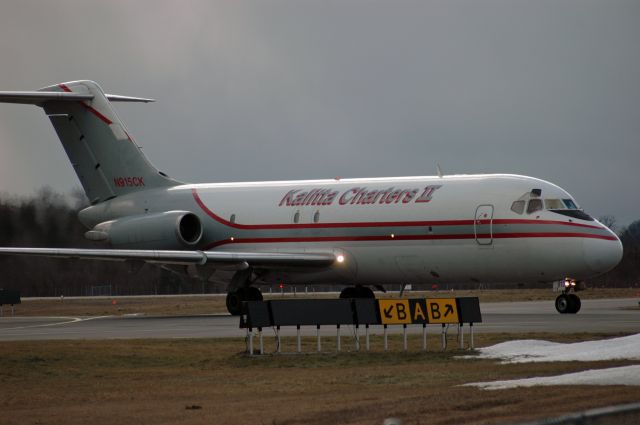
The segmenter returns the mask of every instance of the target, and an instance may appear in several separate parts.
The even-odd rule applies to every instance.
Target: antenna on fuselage
[[[441,167],[439,163],[436,164],[437,168],[437,174],[439,178],[443,178],[443,173]]]

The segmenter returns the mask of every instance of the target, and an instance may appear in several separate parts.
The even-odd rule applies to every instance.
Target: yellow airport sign
[[[383,324],[411,324],[412,322],[409,300],[405,299],[378,299],[378,306],[382,325]]]
[[[445,323],[443,324],[459,323],[459,318],[457,309],[456,298],[440,298],[436,299],[426,299],[428,320],[429,323]]]

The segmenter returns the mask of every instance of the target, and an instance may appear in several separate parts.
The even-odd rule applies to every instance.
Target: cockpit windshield
[[[556,209],[564,209],[566,208],[564,203],[559,199],[545,199],[544,201],[545,205],[545,209],[551,210]]]
[[[595,220],[579,208],[573,200],[569,198],[565,199],[549,198],[541,199],[538,194],[533,191],[526,193],[517,200],[512,203],[511,210],[517,214],[532,214],[538,211],[545,210],[562,215],[583,220],[591,221]]]

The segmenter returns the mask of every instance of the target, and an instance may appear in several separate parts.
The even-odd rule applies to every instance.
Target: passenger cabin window
[[[296,212],[294,215],[293,220],[295,224],[299,223],[300,217],[300,213],[301,212],[297,211]]]
[[[537,211],[539,211],[543,209],[542,200],[538,199],[531,199],[528,204],[527,210],[527,214],[531,214]]]
[[[523,214],[525,206],[525,201],[523,200],[517,200],[519,201],[514,201],[511,207],[511,210],[514,212],[518,214]]]
[[[317,211],[314,213],[313,220],[314,223],[318,223],[320,218],[320,213],[321,212]]]
[[[236,215],[235,214],[231,214],[230,218],[230,222],[233,223],[235,223],[236,219]]]

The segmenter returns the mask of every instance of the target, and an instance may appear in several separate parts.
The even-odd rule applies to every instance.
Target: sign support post
[[[384,351],[388,351],[388,346],[387,329],[387,324],[383,325],[384,339]]]
[[[370,349],[369,331],[369,324],[366,324],[365,327],[365,331],[366,347],[366,351],[369,351]]]
[[[423,351],[427,352],[427,330],[426,323],[423,323],[422,328],[423,326],[423,333],[422,331],[423,341]]]
[[[408,348],[407,345],[407,325],[405,324],[403,324],[403,350],[406,352]]]

